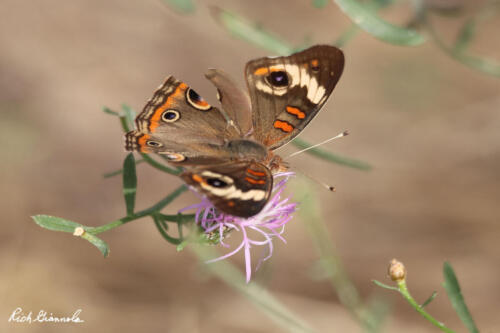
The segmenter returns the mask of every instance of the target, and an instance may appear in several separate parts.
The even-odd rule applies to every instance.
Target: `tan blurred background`
[[[70,1],[0,1],[0,134],[2,145],[1,179],[0,286],[0,332],[114,332],[279,332],[284,331],[233,289],[202,271],[192,251],[179,252],[162,239],[149,219],[134,222],[101,235],[111,248],[111,254],[106,260],[89,244],[70,235],[43,230],[32,222],[30,215],[45,213],[96,226],[124,215],[120,177],[102,179],[102,173],[120,168],[124,155],[122,133],[117,119],[101,112],[103,104],[116,109],[124,102],[139,110],[166,75],[172,74],[188,83],[213,103],[214,89],[202,75],[208,67],[223,68],[243,84],[242,69],[247,60],[269,53],[232,37],[212,20],[206,5],[214,4],[241,14],[298,45],[308,35],[314,43],[331,43],[350,23],[332,2],[321,10],[312,7],[309,1],[199,1],[195,14],[187,16],[176,14],[159,1],[78,0]],[[442,263],[448,259],[455,268],[470,308],[482,332],[500,332],[500,82],[451,60],[430,43],[417,47],[394,47],[361,33],[345,47],[346,65],[344,75],[325,108],[303,133],[303,138],[315,143],[348,128],[352,135],[324,148],[371,163],[375,168],[370,172],[353,170],[302,155],[293,159],[293,164],[338,187],[335,195],[317,188],[329,230],[347,270],[364,298],[376,293],[385,294],[394,307],[384,332],[436,332],[395,293],[374,287],[371,278],[389,283],[385,275],[388,260],[396,256],[409,268],[409,287],[420,302],[436,290],[441,294],[427,309],[458,332],[465,332],[442,289]],[[276,242],[276,251],[266,268],[255,275],[282,301],[320,332],[359,332],[359,327],[340,304],[328,281],[313,281],[309,273],[317,256],[300,220],[296,218],[286,228],[287,245]],[[138,209],[148,207],[182,182],[178,179],[161,173],[144,164],[139,166]],[[6,322],[16,307],[37,313],[41,308],[56,315],[70,314],[80,307],[85,324],[15,324]],[[483,24],[473,51],[500,59],[499,17]],[[458,25],[452,18],[440,18],[438,26],[448,38],[453,37]],[[185,194],[167,209],[172,213],[196,200],[192,194]],[[410,14],[403,8],[387,13],[393,22],[403,23]],[[242,254],[232,260],[242,269]],[[283,156],[295,150],[289,145],[282,152]]]

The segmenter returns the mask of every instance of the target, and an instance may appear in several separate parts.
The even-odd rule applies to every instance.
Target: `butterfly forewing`
[[[344,64],[344,57],[342,51],[333,46],[319,45],[287,57],[263,58],[251,61],[246,65],[246,77],[252,105],[253,117],[253,134],[256,139],[271,149],[275,149],[290,141],[309,123],[322,107],[332,92],[342,73]]]
[[[148,101],[143,110],[136,118],[137,129],[126,134],[126,149],[139,151],[145,153],[156,153],[163,154],[169,158],[171,162],[189,165],[220,163],[226,161],[229,157],[229,153],[223,149],[225,142],[229,139],[238,137],[238,133],[233,129],[227,126],[227,121],[219,109],[210,105],[190,87],[170,76],[155,92],[152,98]]]

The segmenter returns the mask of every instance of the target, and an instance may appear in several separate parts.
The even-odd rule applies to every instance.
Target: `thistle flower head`
[[[273,190],[270,200],[258,214],[248,218],[237,217],[219,212],[208,199],[202,196],[200,202],[182,209],[180,212],[195,209],[195,223],[201,227],[210,242],[229,248],[230,246],[224,242],[225,236],[234,231],[240,232],[242,236],[242,240],[239,245],[223,256],[207,261],[207,263],[213,262],[225,259],[243,250],[245,258],[246,279],[248,283],[252,274],[251,253],[250,249],[254,246],[262,246],[267,247],[267,254],[260,259],[256,267],[257,270],[261,263],[271,257],[273,252],[273,239],[278,238],[286,243],[282,235],[286,224],[291,220],[292,216],[296,209],[296,203],[289,203],[289,198],[282,199],[282,193],[288,180],[294,174],[291,172],[284,172],[274,175],[275,181],[278,181]]]

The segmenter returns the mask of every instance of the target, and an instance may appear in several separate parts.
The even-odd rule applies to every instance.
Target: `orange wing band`
[[[247,169],[246,172],[250,174],[258,177],[262,177],[266,176],[266,173],[265,172],[261,172],[250,169]]]
[[[289,106],[288,107],[287,105],[286,110],[289,114],[291,114],[295,116],[299,119],[304,119],[306,116],[306,114],[299,109],[295,107]]]
[[[287,122],[279,120],[276,120],[273,125],[275,129],[280,129],[285,132],[288,133],[292,132],[294,128],[292,125]]]
[[[155,110],[151,118],[151,120],[149,126],[149,130],[153,133],[158,126],[159,126],[161,118],[162,113],[167,109],[170,108],[174,100],[175,99],[185,92],[188,87],[185,83],[180,83],[179,85],[174,92],[170,95],[168,97],[164,103]]]
[[[245,177],[245,180],[250,183],[253,184],[259,184],[263,185],[267,183],[266,182],[265,180],[256,180],[252,178],[249,177]]]

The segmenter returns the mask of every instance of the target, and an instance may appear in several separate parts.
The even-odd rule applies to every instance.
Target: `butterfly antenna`
[[[314,145],[301,150],[293,153],[285,158],[286,159],[290,158],[306,151],[317,147],[332,141],[348,135],[349,133],[347,130],[335,136],[324,141]]]
[[[294,166],[293,169],[311,180],[316,183],[323,187],[332,192],[336,192],[336,188],[335,187],[318,180],[318,179],[315,178]]]

